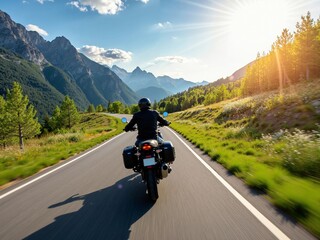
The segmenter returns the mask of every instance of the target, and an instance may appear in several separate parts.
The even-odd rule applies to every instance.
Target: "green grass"
[[[274,205],[286,211],[299,221],[320,239],[320,141],[320,130],[317,124],[319,118],[304,99],[307,92],[309,101],[320,98],[319,80],[308,84],[294,87],[296,93],[289,92],[282,96],[266,94],[246,99],[236,99],[205,107],[198,107],[169,115],[172,128],[183,135],[187,139],[210,156],[212,160],[220,163],[231,173],[236,175],[252,188],[257,189],[266,194]],[[308,131],[297,129],[293,126],[301,124],[302,120],[306,122],[304,126],[308,126]],[[289,130],[281,130],[286,122]]]
[[[82,116],[82,121],[69,132],[46,136],[39,139],[27,140],[24,152],[20,152],[17,146],[12,146],[6,149],[2,149],[0,152],[0,186],[12,181],[25,178],[32,175],[45,168],[53,165],[62,160],[65,160],[108,139],[122,132],[123,124],[120,120],[103,114],[86,114]]]
[[[278,164],[273,163],[274,160],[266,161],[270,158],[263,150],[263,143],[259,140],[254,139],[250,141],[246,138],[242,140],[230,138],[227,132],[219,131],[215,129],[208,131],[206,127],[199,125],[189,124],[185,122],[181,123],[177,120],[173,120],[171,115],[173,122],[171,126],[198,147],[208,154],[213,160],[218,162],[224,166],[229,172],[241,178],[251,187],[259,190],[264,193],[268,194],[272,202],[278,207],[283,209],[304,224],[311,231],[318,236],[320,236],[320,183],[307,178],[303,179],[293,175]]]

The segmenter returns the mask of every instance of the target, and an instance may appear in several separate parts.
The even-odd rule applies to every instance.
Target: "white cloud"
[[[87,12],[88,11],[87,7],[81,5],[80,3],[76,1],[71,1],[73,2],[68,2],[67,5],[69,5],[73,6],[77,8],[82,12]]]
[[[69,5],[75,6],[77,8],[81,11],[87,11],[87,7],[89,7],[92,11],[96,11],[100,14],[107,15],[105,14],[113,15],[122,10],[124,5],[124,3],[120,0],[81,0],[77,1],[73,1],[66,3]]]
[[[119,49],[108,49],[100,48],[96,46],[92,46],[86,45],[81,48],[77,50],[82,53],[94,61],[104,65],[108,65],[110,66],[116,62],[126,62],[131,61],[132,57],[132,53]]]
[[[140,1],[146,4],[150,1],[148,0],[142,0]]]
[[[54,2],[54,0],[37,0],[38,3],[43,4],[46,2]]]
[[[193,58],[187,58],[180,56],[165,56],[161,57],[157,57],[155,60],[155,62],[162,62],[177,63],[181,64],[186,63],[193,63],[198,62],[198,60]]]
[[[154,25],[154,29],[159,30],[172,28],[172,23],[168,21],[164,22],[160,23],[162,22],[160,22]]]
[[[41,36],[48,36],[48,33],[44,30],[37,26],[32,24],[28,24],[26,27],[27,30],[30,31],[34,31],[38,32]]]

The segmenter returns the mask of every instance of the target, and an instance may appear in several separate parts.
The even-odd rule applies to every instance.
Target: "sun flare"
[[[227,20],[227,23],[230,41],[235,42],[237,47],[245,47],[254,46],[258,48],[257,50],[263,49],[267,45],[271,46],[272,42],[275,41],[277,35],[280,35],[290,15],[290,3],[286,0],[267,0],[269,1],[261,0],[260,1],[254,0],[247,0],[240,3],[230,13]]]
[[[216,43],[215,39],[224,38],[224,45],[230,53],[237,52],[238,49],[249,49],[255,52],[255,54],[259,52],[268,51],[276,40],[277,36],[280,36],[284,28],[288,28],[292,31],[295,25],[292,26],[292,20],[299,21],[296,13],[306,14],[300,10],[308,4],[305,0],[239,0],[235,1],[231,0],[220,1],[208,0],[213,4],[204,4],[188,0],[183,1],[197,8],[203,9],[203,22],[198,22],[193,24],[175,25],[170,31],[196,31],[201,29],[202,33],[198,32],[199,38],[190,48],[195,48],[203,44],[210,42]]]

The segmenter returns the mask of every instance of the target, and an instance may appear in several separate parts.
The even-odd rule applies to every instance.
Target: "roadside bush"
[[[265,149],[271,156],[279,154],[281,157],[281,165],[289,171],[294,174],[301,176],[314,177],[320,179],[320,130],[309,132],[297,129],[292,132],[286,130],[282,130],[272,135],[268,134],[263,136],[263,140],[265,141],[266,145]]]
[[[46,142],[49,144],[59,143],[70,142],[70,143],[75,142],[79,142],[81,139],[81,135],[78,133],[68,133],[66,134],[60,134],[54,135],[50,137],[48,137]]]

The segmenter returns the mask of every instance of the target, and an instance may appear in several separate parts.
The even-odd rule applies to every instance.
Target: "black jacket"
[[[160,122],[160,125],[168,126],[170,123],[160,116],[160,114],[156,111],[149,109],[144,109],[134,114],[132,119],[131,120],[126,126],[124,130],[128,131],[132,130],[133,127],[136,123],[138,127],[138,134],[137,139],[143,140],[152,139],[157,139],[157,122]]]

